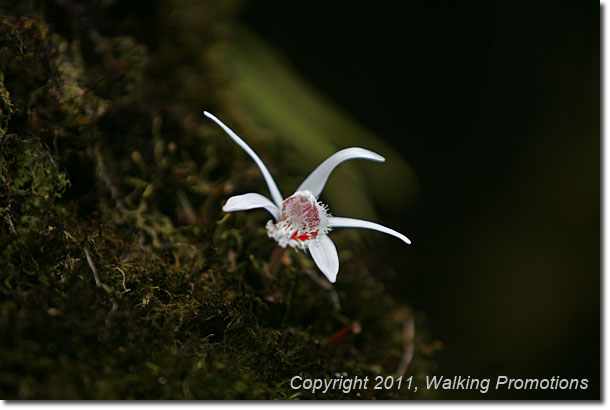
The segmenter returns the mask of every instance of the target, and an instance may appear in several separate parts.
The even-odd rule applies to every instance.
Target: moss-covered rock
[[[232,191],[263,184],[247,158],[219,130],[200,116],[201,108],[209,108],[234,124],[243,120],[226,90],[229,83],[221,58],[232,8],[224,3],[177,1],[150,4],[136,11],[128,1],[97,2],[94,8],[69,0],[41,5],[37,2],[5,2],[0,33],[0,395],[4,399],[160,399],[408,398],[414,395],[407,390],[333,391],[323,395],[290,388],[289,380],[297,374],[325,379],[339,373],[372,377],[392,374],[410,361],[406,376],[424,377],[434,366],[429,358],[435,348],[419,325],[414,342],[408,330],[414,318],[407,308],[389,297],[356,253],[341,253],[343,275],[336,287],[326,286],[306,255],[285,253],[280,271],[271,273],[267,264],[275,246],[264,231],[265,217],[259,213],[222,215],[221,205]],[[344,250],[359,244],[345,243]]]

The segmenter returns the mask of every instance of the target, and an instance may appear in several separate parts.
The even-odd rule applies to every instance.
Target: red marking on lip
[[[284,201],[281,208],[282,212],[282,218],[275,226],[279,229],[270,234],[280,243],[290,241],[290,246],[303,248],[306,244],[320,236],[320,232],[326,232],[322,229],[322,221],[325,221],[325,209],[322,205],[317,203],[311,195],[303,194],[295,194]]]
[[[297,240],[303,242],[307,241],[307,240],[316,238],[318,234],[317,232],[313,232],[309,234],[305,233],[299,235],[297,231],[291,236],[290,240]]]

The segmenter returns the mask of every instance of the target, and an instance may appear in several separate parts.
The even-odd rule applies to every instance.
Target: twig
[[[414,354],[415,325],[413,317],[411,313],[407,313],[407,317],[403,322],[403,331],[404,349],[402,357],[400,362],[395,373],[396,378],[404,375],[413,358]]]
[[[326,353],[330,353],[331,350],[335,348],[338,344],[347,338],[351,336],[359,334],[361,331],[361,325],[355,321],[348,325],[344,327],[331,335],[328,340],[325,347],[323,349]]]
[[[105,319],[105,323],[106,327],[110,327],[112,323],[111,320],[118,310],[118,305],[114,299],[115,298],[111,298],[110,300],[112,304],[112,306],[110,310],[106,315]]]
[[[209,215],[210,209],[213,203],[219,198],[224,195],[231,193],[233,190],[233,185],[229,182],[225,182],[216,187],[211,191],[206,199],[200,209],[201,223],[205,227],[209,222]]]
[[[105,288],[106,291],[109,291],[108,287],[105,287],[101,281],[97,270],[95,266],[91,256],[87,248],[83,247],[88,264],[93,273],[95,281],[97,287]],[[111,320],[118,310],[118,305],[114,298],[110,297],[110,301],[113,305],[105,317],[105,323],[106,327],[110,327],[112,323]],[[123,275],[123,286],[125,289],[124,293],[130,290],[125,288],[125,274],[121,269],[117,267],[117,268]]]
[[[95,266],[88,250],[86,247],[83,247],[86,257],[89,266],[93,273],[95,281],[97,287],[102,287],[102,283],[99,277],[97,270]]]
[[[126,276],[122,269],[121,268],[117,266],[116,269],[121,273],[123,277],[122,281],[122,285],[124,289],[125,290],[119,293],[122,294],[129,292],[131,289],[126,288]]]
[[[177,194],[184,213],[186,219],[189,224],[193,225],[197,224],[199,219],[190,202],[183,190],[179,190]]]

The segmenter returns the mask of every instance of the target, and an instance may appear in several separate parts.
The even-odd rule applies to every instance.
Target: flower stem
[[[269,272],[271,276],[275,276],[279,269],[282,264],[282,260],[287,248],[284,248],[278,245],[274,249],[271,254],[269,262]]]

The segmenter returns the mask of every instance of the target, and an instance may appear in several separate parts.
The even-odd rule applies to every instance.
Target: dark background
[[[518,3],[510,2],[469,3],[395,2],[290,2],[278,1],[244,2],[240,19],[285,55],[299,72],[357,120],[398,149],[414,169],[421,186],[414,205],[399,215],[385,215],[383,219],[413,239],[414,245],[405,253],[397,241],[387,241],[388,249],[381,249],[409,273],[389,283],[389,290],[426,315],[429,331],[445,345],[438,355],[438,374],[446,376],[548,378],[589,378],[588,391],[537,390],[533,391],[447,392],[445,398],[599,398],[600,392],[600,20],[598,4],[581,2]]]

